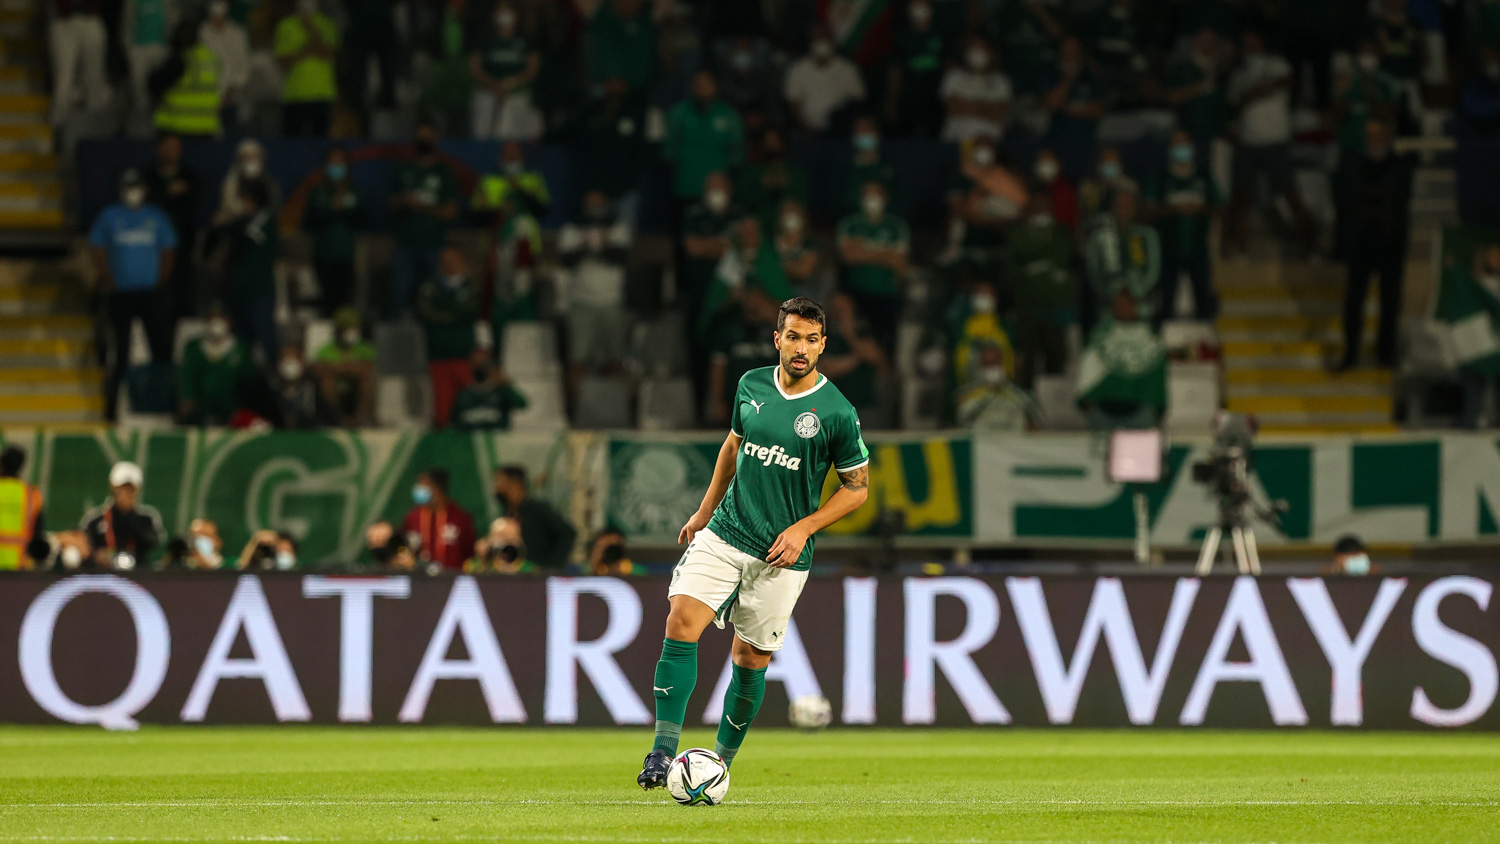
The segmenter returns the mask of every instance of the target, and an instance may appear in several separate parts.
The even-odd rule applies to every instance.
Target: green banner
[[[826,531],[824,535],[853,536],[873,534],[880,512],[892,510],[902,512],[907,536],[963,538],[972,535],[974,520],[971,442],[965,437],[883,437],[877,434],[864,437],[870,452],[870,503]],[[608,440],[606,467],[606,519],[640,542],[674,543],[679,530],[699,505],[710,480],[723,437],[717,435],[669,437],[659,436],[620,436]],[[837,488],[837,476],[830,472],[824,488],[824,500]]]
[[[444,467],[451,475],[451,496],[474,516],[480,529],[500,513],[492,492],[492,474],[496,467],[513,463],[526,466],[541,494],[563,507],[570,501],[566,437],[546,434],[478,434],[348,431],[255,433],[219,430],[150,432],[102,430],[94,433],[6,432],[4,440],[26,447],[29,457],[23,476],[44,491],[47,526],[53,531],[75,528],[85,512],[108,497],[107,472],[117,460],[139,463],[145,475],[141,501],[158,509],[170,535],[184,533],[194,518],[213,519],[220,531],[226,555],[237,555],[253,531],[266,528],[289,531],[300,540],[302,561],[307,564],[352,561],[361,550],[364,527],[378,520],[399,521],[412,504],[410,491],[419,472],[431,467]]]

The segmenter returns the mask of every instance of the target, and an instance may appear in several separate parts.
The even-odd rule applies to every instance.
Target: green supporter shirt
[[[468,359],[476,346],[475,330],[480,314],[479,295],[469,283],[452,288],[442,281],[430,280],[420,288],[417,307],[419,319],[424,325],[428,362]]]
[[[1095,142],[1100,119],[1079,117],[1059,111],[1052,113],[1047,135],[1047,142],[1055,148],[1091,147]],[[1079,74],[1068,90],[1065,102],[1068,106],[1087,106],[1100,101],[1108,101],[1108,92],[1103,82],[1092,73],[1086,70]],[[1062,76],[1054,70],[1048,75],[1042,89],[1043,93],[1049,92],[1062,82]]]
[[[279,234],[275,215],[268,211],[262,211],[253,216],[235,218],[223,227],[229,239],[229,298],[237,303],[264,298],[274,298],[276,293],[274,268],[279,251]]]
[[[781,391],[777,365],[749,371],[740,379],[731,411],[731,431],[741,439],[734,477],[707,527],[733,547],[756,558],[764,560],[779,534],[820,507],[823,486],[830,468],[843,473],[868,465],[869,458],[855,409],[837,388],[819,373],[819,382],[810,390],[790,397]],[[793,570],[810,570],[816,537],[809,538]]]
[[[712,359],[725,363],[724,394],[723,399],[731,408],[742,378],[750,371],[779,364],[779,355],[774,344],[774,325],[764,326],[748,324],[736,314],[735,318],[718,327],[712,337],[713,345]]]
[[[196,406],[195,418],[187,420],[192,423],[206,418],[225,423],[241,407],[240,394],[241,384],[256,373],[248,349],[236,339],[227,352],[217,358],[211,358],[205,351],[203,338],[197,338],[186,345],[177,373],[179,400],[193,402]]]
[[[732,107],[718,100],[704,109],[691,99],[674,105],[668,116],[668,131],[663,154],[674,166],[673,186],[675,195],[680,198],[696,198],[702,195],[704,182],[709,173],[719,171],[728,173],[741,162],[743,155],[743,128],[738,114]]]
[[[413,161],[400,165],[393,174],[390,186],[390,194],[415,194],[420,203],[430,208],[457,201],[458,195],[456,180],[448,166],[440,161],[429,167]],[[402,207],[395,215],[394,228],[397,242],[414,248],[437,250],[444,245],[450,222],[433,215]]]
[[[521,37],[504,37],[495,32],[482,43],[477,51],[484,73],[493,79],[499,80],[517,76],[525,70],[531,50],[527,42]]]
[[[470,385],[456,395],[452,411],[453,426],[458,430],[509,430],[511,422],[511,413],[516,410],[523,409],[528,405],[527,399],[510,382],[502,385]]]
[[[842,205],[837,211],[841,214],[852,214],[860,211],[865,184],[876,181],[886,189],[888,209],[896,213],[904,213],[906,206],[904,187],[899,180],[894,166],[881,158],[877,157],[871,160],[862,162],[857,159],[850,160],[843,174]]]
[[[805,207],[808,196],[808,178],[805,170],[782,160],[745,166],[736,182],[735,196],[740,205],[749,213],[760,220],[763,233],[768,235],[779,230],[779,215],[782,203],[788,199],[796,200]]]
[[[1181,260],[1188,261],[1205,258],[1209,251],[1210,210],[1222,203],[1213,180],[1199,171],[1183,179],[1168,170],[1150,181],[1145,192],[1145,199],[1163,207],[1163,216],[1157,221],[1163,251]],[[1175,209],[1199,203],[1206,210],[1195,214],[1176,213]]]
[[[612,2],[601,2],[586,27],[589,80],[596,85],[615,78],[623,79],[632,90],[641,90],[654,78],[657,53],[657,28],[647,8],[631,18],[622,18],[616,13]]]
[[[914,92],[927,92],[935,94],[940,85],[941,77],[945,69],[944,58],[947,52],[945,40],[930,26],[927,31],[921,32],[908,28],[899,36],[896,47],[896,60],[902,72],[902,97],[909,97]]]
[[[1383,71],[1371,74],[1361,73],[1353,77],[1344,98],[1347,108],[1338,133],[1340,147],[1344,151],[1357,154],[1364,151],[1365,128],[1368,121],[1376,115],[1377,110],[1399,103],[1401,97],[1399,83]]]
[[[1002,8],[996,21],[996,29],[1000,34],[999,55],[1003,58],[1005,70],[1014,77],[1029,79],[1036,77],[1056,63],[1056,52],[1053,37],[1037,14],[1024,2],[1009,2]],[[1048,9],[1054,20],[1063,21],[1061,9]]]
[[[1136,223],[1122,236],[1118,225],[1112,218],[1104,217],[1089,235],[1086,244],[1086,257],[1088,276],[1102,310],[1107,311],[1115,296],[1122,290],[1131,294],[1143,314],[1150,309],[1152,295],[1158,284],[1161,266],[1159,236],[1154,228]]]
[[[884,247],[896,247],[904,251],[909,249],[910,241],[909,229],[904,221],[889,214],[884,215],[881,219],[873,221],[863,214],[849,216],[841,222],[837,231],[837,240],[855,239],[864,241],[872,245]],[[899,282],[896,272],[887,267],[871,264],[846,264],[846,278],[849,285],[855,290],[872,295],[896,297],[899,291]]]
[[[701,202],[693,205],[685,212],[682,232],[683,236],[710,237],[730,237],[734,226],[744,215],[739,207],[732,204],[723,215],[715,215]],[[679,291],[684,292],[700,301],[707,296],[713,284],[720,259],[689,258],[685,258]]]
[[[168,34],[168,0],[135,0],[132,34],[133,43],[138,46],[159,45],[166,45]]]
[[[313,236],[314,256],[316,261],[340,264],[354,264],[358,227],[363,218],[363,208],[357,194],[351,187],[337,194],[333,185],[325,182],[316,186],[309,192],[303,226]]]
[[[1075,257],[1075,239],[1065,226],[1054,221],[1042,226],[1026,222],[1014,227],[1008,236],[1002,251],[1002,258],[1008,271],[1014,305],[1017,309],[1043,311],[1056,315],[1070,315],[1076,306],[1077,292],[1073,268]]]
[[[838,378],[836,382],[838,387],[852,405],[857,408],[875,408],[879,403],[876,369],[867,362],[861,361],[856,368]],[[832,331],[828,336],[823,358],[847,356],[852,353],[852,347],[844,336],[836,331]]]
[[[376,351],[372,343],[361,340],[346,348],[335,342],[326,343],[315,355],[314,362],[334,365],[349,363],[363,362],[374,363],[376,359]]]
[[[1203,142],[1224,134],[1226,126],[1227,106],[1222,87],[1216,83],[1209,92],[1198,94],[1180,103],[1177,110],[1178,127],[1186,132],[1197,142]],[[1202,84],[1208,75],[1204,68],[1190,58],[1175,61],[1168,70],[1168,90]]]
[[[331,102],[337,99],[334,59],[310,54],[297,61],[289,70],[284,71],[283,101],[290,103],[317,102]],[[302,53],[312,41],[312,36],[300,15],[293,15],[282,20],[276,27],[274,38],[274,50],[279,59]],[[322,43],[336,52],[339,46],[339,29],[332,19],[322,14],[315,14],[312,21]]]

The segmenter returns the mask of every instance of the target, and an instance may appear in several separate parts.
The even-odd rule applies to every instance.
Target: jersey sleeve
[[[869,454],[862,438],[862,433],[857,413],[852,407],[843,413],[839,414],[830,443],[833,466],[837,472],[846,472],[865,466],[869,463]]]
[[[741,413],[741,407],[746,394],[745,378],[748,377],[748,372],[746,376],[742,376],[737,386],[731,409],[731,432],[742,439],[744,438],[744,428]]]

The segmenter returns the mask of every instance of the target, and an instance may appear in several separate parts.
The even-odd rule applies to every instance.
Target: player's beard
[[[816,375],[817,367],[817,356],[789,356],[781,359],[781,367],[788,377],[790,384],[796,384],[803,378]],[[807,366],[800,371],[793,366],[794,360],[802,360],[807,362]]]

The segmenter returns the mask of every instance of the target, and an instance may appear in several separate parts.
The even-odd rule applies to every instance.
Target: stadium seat
[[[1218,366],[1211,363],[1179,363],[1168,366],[1168,411],[1164,423],[1167,429],[1178,435],[1206,434],[1210,432],[1214,415],[1222,405]]]
[[[423,428],[431,424],[432,392],[431,382],[425,377],[411,377],[399,375],[382,375],[377,378],[376,389],[376,421],[379,426],[385,428],[412,429]]]
[[[513,378],[548,375],[556,376],[561,374],[562,368],[557,352],[556,335],[551,323],[537,322],[511,322],[504,325],[501,364]]]
[[[628,428],[632,427],[630,385],[624,379],[599,376],[592,376],[584,379],[580,386],[574,422],[575,427],[587,429],[603,429]]]
[[[1036,399],[1043,415],[1042,428],[1049,431],[1077,431],[1086,430],[1088,426],[1086,418],[1077,407],[1075,397],[1076,380],[1068,376],[1039,375],[1036,379],[1034,391]]]
[[[677,312],[663,312],[652,321],[639,323],[632,339],[633,355],[642,373],[649,378],[681,375],[685,372],[689,354],[686,342],[686,328],[682,315]]]
[[[525,409],[515,412],[512,417],[512,429],[517,430],[540,431],[553,431],[568,426],[561,383],[558,377],[526,377],[512,376],[512,383],[527,399],[528,405]]]
[[[692,382],[686,377],[667,378],[649,379],[641,384],[639,398],[638,427],[644,430],[686,430],[695,426]]]
[[[332,341],[334,336],[334,328],[331,320],[321,319],[315,319],[307,322],[304,329],[302,350],[306,360],[311,360],[319,350]]]
[[[374,333],[374,343],[376,350],[376,370],[383,375],[426,376],[425,339],[422,329],[417,323],[408,320],[399,322],[384,322],[376,325]]]

